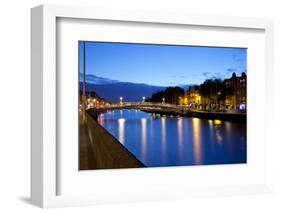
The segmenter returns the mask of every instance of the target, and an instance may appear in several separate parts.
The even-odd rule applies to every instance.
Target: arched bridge
[[[172,104],[165,103],[145,102],[124,102],[122,103],[118,103],[110,104],[102,106],[99,107],[100,110],[105,110],[124,109],[137,109],[151,112],[160,113],[165,113],[167,112],[179,114],[183,113],[185,110],[185,108],[184,107]]]

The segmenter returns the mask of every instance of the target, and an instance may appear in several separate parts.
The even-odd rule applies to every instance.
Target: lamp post
[[[179,105],[182,105],[182,97],[178,97],[179,101]]]
[[[120,104],[124,103],[123,102],[123,97],[120,97]]]
[[[82,117],[85,122],[86,116],[86,109],[87,105],[86,88],[86,45],[84,41],[83,44],[83,80],[82,97]]]
[[[142,100],[144,103],[145,101],[145,97],[143,95]]]
[[[162,104],[166,103],[165,102],[165,98],[162,98]]]
[[[219,90],[218,95],[217,101],[218,103],[218,110],[220,110],[221,106],[220,107],[221,103],[221,92]]]

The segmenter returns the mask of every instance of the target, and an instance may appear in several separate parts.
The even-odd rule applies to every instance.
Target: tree
[[[199,92],[201,96],[208,99],[210,104],[219,104],[224,102],[227,94],[226,92],[227,92],[224,82],[220,79],[206,79],[204,83],[200,85]]]
[[[176,104],[178,103],[178,98],[184,95],[184,89],[183,89],[179,87],[167,87],[164,91],[160,91],[155,93],[153,93],[151,97],[147,99],[147,101],[154,102],[162,102],[163,98],[165,98],[165,102],[167,103]]]

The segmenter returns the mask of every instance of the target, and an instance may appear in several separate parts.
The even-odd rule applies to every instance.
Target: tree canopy
[[[147,101],[154,102],[162,102],[164,97],[166,103],[177,104],[179,97],[184,95],[184,89],[183,89],[179,87],[167,87],[164,91],[160,91],[155,93],[153,93],[151,97],[147,99]]]

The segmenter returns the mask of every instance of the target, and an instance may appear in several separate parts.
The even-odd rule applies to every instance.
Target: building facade
[[[246,111],[247,104],[247,78],[246,73],[242,72],[241,76],[236,76],[236,72],[232,74],[231,78],[223,80],[220,84],[222,86],[218,88],[216,86],[212,86],[208,95],[204,95],[200,94],[200,86],[191,86],[185,93],[184,97],[180,97],[179,102],[180,105],[184,105],[188,106],[192,109],[197,110],[205,110],[210,111],[208,110],[225,111]]]
[[[201,97],[199,91],[199,86],[191,86],[185,93],[184,97],[182,98],[180,98],[180,103],[184,105],[188,105],[190,107],[194,109],[199,109],[201,102]]]
[[[227,79],[224,80],[226,91],[225,106],[227,110],[232,110],[236,111],[240,110],[241,111],[246,110],[247,104],[246,106],[247,100],[247,77],[245,72],[243,72],[240,77],[235,75],[237,73],[233,73],[231,78]]]

